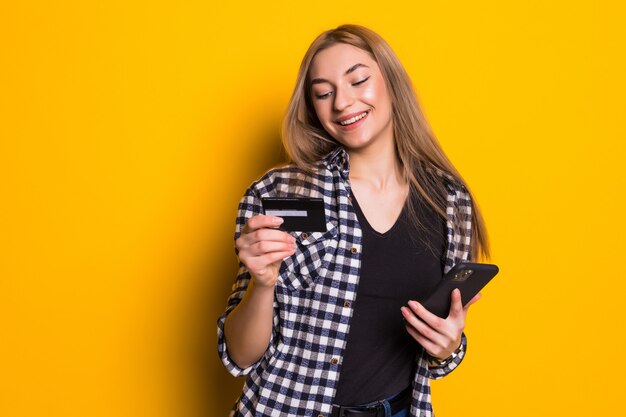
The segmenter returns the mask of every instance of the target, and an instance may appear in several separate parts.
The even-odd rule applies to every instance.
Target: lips
[[[343,127],[351,126],[364,118],[368,115],[369,111],[364,111],[362,112],[358,112],[346,115],[341,117],[336,120],[336,123]]]

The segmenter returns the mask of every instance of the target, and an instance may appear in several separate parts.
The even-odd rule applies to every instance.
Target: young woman
[[[319,35],[304,56],[283,127],[283,140],[293,163],[284,167],[270,170],[247,190],[239,206],[235,236],[240,268],[226,311],[218,321],[218,351],[225,366],[234,376],[247,375],[242,395],[232,409],[235,416],[432,416],[429,380],[445,376],[458,366],[465,354],[466,340],[463,331],[468,308],[479,296],[463,307],[458,292],[453,292],[450,312],[446,320],[428,312],[419,302],[454,264],[476,258],[478,254],[488,255],[485,229],[479,212],[465,184],[440,147],[420,111],[409,78],[388,44],[371,30],[356,25],[344,25]],[[261,197],[322,197],[325,206],[326,232],[281,232],[282,218],[263,215]]]

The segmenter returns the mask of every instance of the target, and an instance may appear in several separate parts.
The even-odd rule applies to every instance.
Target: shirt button
[[[302,233],[301,235],[302,239],[306,239],[304,240],[308,239],[308,233]]]
[[[344,307],[351,307],[351,302],[349,301],[344,301]]]
[[[337,365],[339,363],[339,359],[337,358],[332,358],[330,362],[331,362],[332,365]]]
[[[358,252],[358,250],[356,246],[353,246],[351,249],[351,253],[353,254],[357,254]]]

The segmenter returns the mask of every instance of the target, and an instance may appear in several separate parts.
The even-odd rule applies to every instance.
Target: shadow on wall
[[[237,174],[234,178],[247,177],[239,183],[229,183],[226,191],[215,203],[233,205],[219,212],[229,213],[228,218],[216,219],[219,230],[213,230],[208,238],[212,241],[206,246],[220,249],[208,255],[198,269],[199,277],[193,279],[198,288],[191,294],[187,310],[189,323],[184,323],[187,334],[183,335],[189,368],[188,373],[193,392],[188,396],[194,403],[191,408],[196,416],[227,416],[235,401],[241,393],[245,378],[234,378],[226,371],[217,354],[216,339],[216,319],[223,313],[236,275],[238,262],[234,252],[233,236],[235,215],[238,202],[247,187],[268,169],[284,162],[286,158],[277,130],[279,124],[276,120],[270,128],[259,130],[266,133],[258,136],[244,151],[235,148],[230,155],[241,155],[241,165],[233,169],[244,170],[246,175]]]

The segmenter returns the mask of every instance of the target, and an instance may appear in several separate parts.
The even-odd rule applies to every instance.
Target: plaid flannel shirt
[[[231,416],[300,416],[327,417],[330,413],[340,372],[360,275],[362,232],[350,199],[349,168],[348,154],[340,146],[320,162],[318,171],[311,175],[292,165],[271,170],[249,188],[240,202],[236,225],[235,239],[239,236],[244,225],[251,216],[263,213],[261,197],[307,196],[323,198],[328,231],[310,233],[292,232],[298,243],[295,253],[282,262],[275,290],[272,336],[267,350],[258,362],[245,369],[240,368],[229,356],[224,336],[224,322],[227,316],[241,301],[250,281],[250,275],[241,263],[226,310],[218,320],[218,353],[227,370],[234,376],[247,375],[242,393],[234,405]],[[453,221],[460,216],[468,221],[463,222],[469,236],[471,208],[469,196],[465,188],[441,172],[437,173],[447,178],[447,251],[445,258],[444,274],[456,263],[469,260],[469,237],[462,239],[454,232]],[[448,364],[440,367],[429,367],[427,353],[418,354],[413,384],[411,416],[433,417],[429,380],[443,377],[457,367],[465,355],[467,341],[463,334],[460,354]]]

